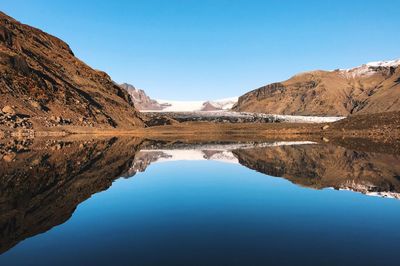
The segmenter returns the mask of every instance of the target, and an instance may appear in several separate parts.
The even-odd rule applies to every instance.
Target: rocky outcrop
[[[212,103],[208,101],[204,103],[203,102],[203,106],[201,110],[202,111],[215,111],[222,110],[222,108],[217,107],[212,104]]]
[[[155,100],[151,99],[144,91],[140,89],[136,89],[133,85],[125,83],[124,83],[120,85],[119,86],[128,92],[135,106],[138,110],[161,110],[166,106],[164,106],[160,104]]]
[[[224,99],[213,101],[208,101],[204,102],[200,111],[212,111],[229,110],[237,103],[238,99],[238,97],[233,97],[231,98]]]
[[[12,107],[15,113],[29,118],[34,128],[45,128],[55,126],[49,121],[51,116],[62,117],[62,121],[70,121],[69,125],[80,126],[109,128],[113,127],[124,128],[131,128],[143,125],[127,92],[112,82],[109,76],[101,71],[94,70],[74,56],[73,52],[65,42],[38,29],[22,24],[10,17],[0,12],[0,110],[6,108],[5,104]]]
[[[156,112],[158,113],[147,113],[142,115],[142,118],[144,122],[146,127],[160,126],[167,125],[172,125],[180,123],[171,116],[167,114],[160,113]]]
[[[19,114],[7,112],[0,111],[0,126],[5,126],[6,128],[13,129],[30,129],[32,128],[32,124],[30,121],[30,117]]]
[[[270,84],[249,92],[240,97],[237,103],[232,110],[239,111],[280,114],[305,115],[334,115],[345,116],[353,114],[364,114],[394,111],[400,111],[400,60],[391,61],[375,62],[351,69],[330,71],[315,71],[298,74],[286,81]]]

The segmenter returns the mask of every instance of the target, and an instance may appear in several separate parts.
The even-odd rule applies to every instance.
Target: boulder
[[[15,112],[14,108],[8,105],[6,105],[6,106],[2,108],[2,112],[8,114],[15,114]]]
[[[32,100],[31,99],[30,104],[31,106],[39,110],[43,110],[43,107],[42,106],[39,102]]]
[[[3,160],[7,162],[12,162],[16,156],[16,154],[14,153],[10,153],[8,154],[7,154],[3,156]]]

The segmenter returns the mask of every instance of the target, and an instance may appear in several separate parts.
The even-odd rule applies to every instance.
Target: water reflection
[[[1,140],[0,145],[0,212],[0,253],[5,252],[24,239],[46,231],[59,224],[63,223],[69,219],[78,205],[96,193],[108,189],[114,180],[122,176],[128,178],[139,172],[145,171],[150,164],[184,160],[210,160],[227,163],[239,164],[267,175],[285,178],[296,184],[316,189],[329,188],[350,190],[374,196],[400,198],[400,156],[396,153],[377,153],[360,149],[305,141],[286,142],[236,143],[203,143],[161,142],[131,138],[109,138],[81,139],[65,138],[67,139]]]
[[[93,194],[108,188],[114,180],[125,173],[129,168],[141,141],[136,139],[112,139],[78,140],[6,140],[2,142],[0,147],[2,159],[0,163],[0,239],[0,253],[4,252],[25,238],[44,232],[59,224],[63,223],[70,218],[78,204],[89,198]]]

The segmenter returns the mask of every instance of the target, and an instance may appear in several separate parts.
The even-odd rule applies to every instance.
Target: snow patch
[[[351,188],[339,188],[339,190],[345,191],[349,191],[363,194],[368,196],[384,198],[400,199],[400,193],[387,191],[370,191],[361,191]]]
[[[395,60],[370,62],[354,68],[348,69],[339,69],[339,70],[344,76],[349,77],[365,76],[369,76],[374,74],[377,72],[377,68],[383,68],[398,67],[400,64],[400,58]]]
[[[368,182],[362,183],[357,183],[354,181],[347,181],[339,186],[338,189],[340,190],[344,190],[361,193],[368,196],[380,197],[385,198],[389,198],[400,199],[400,193],[396,192],[388,191],[380,191],[377,187],[372,184]]]
[[[285,115],[273,115],[277,118],[286,122],[299,123],[329,123],[338,121],[343,119],[346,117],[327,116],[328,117],[318,116],[303,116]]]
[[[381,61],[371,62],[366,64],[367,66],[376,67],[396,67],[400,65],[400,59],[396,59],[398,60]]]

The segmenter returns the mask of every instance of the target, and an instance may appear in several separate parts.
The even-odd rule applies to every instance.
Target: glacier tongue
[[[238,99],[238,97],[233,97],[229,98],[217,100],[203,101],[185,101],[163,100],[157,100],[157,102],[166,107],[161,111],[166,112],[185,112],[204,111],[207,106],[211,107],[214,110],[227,110],[231,109]],[[148,111],[158,111],[156,110],[145,110]]]

